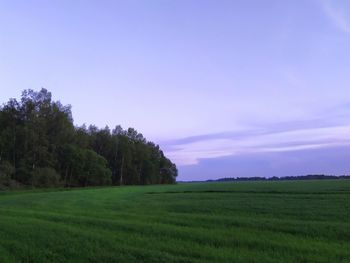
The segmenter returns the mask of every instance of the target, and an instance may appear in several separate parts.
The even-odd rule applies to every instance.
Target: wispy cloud
[[[319,148],[332,147],[350,144],[350,125],[345,126],[323,127],[313,128],[297,129],[286,131],[279,130],[279,131],[274,130],[262,132],[255,132],[251,131],[245,136],[234,134],[218,134],[217,138],[208,136],[201,138],[194,138],[192,142],[184,140],[183,143],[171,145],[168,149],[167,155],[174,160],[177,164],[181,166],[198,164],[201,159],[209,159],[235,155],[268,152],[281,152],[302,150]]]
[[[214,159],[205,159],[201,160],[200,165],[194,165],[182,166],[180,170],[179,180],[197,180],[214,179],[226,177],[240,177],[263,176],[267,177],[278,176],[290,176],[312,174],[332,174],[339,175],[350,174],[350,164],[349,160],[350,144],[337,147],[324,147],[304,149],[296,151],[272,152],[266,152],[250,154],[235,155]]]
[[[323,3],[323,7],[326,14],[339,29],[347,33],[350,33],[350,1],[346,0],[340,0],[334,1],[324,0]]]
[[[201,160],[243,155],[247,154],[298,151],[311,149],[326,148],[350,145],[350,103],[342,103],[319,112],[313,119],[298,121],[268,123],[257,125],[252,125],[248,128],[244,130],[207,134],[189,137],[163,142],[162,146],[165,150],[168,156],[180,166],[185,166],[198,164]]]

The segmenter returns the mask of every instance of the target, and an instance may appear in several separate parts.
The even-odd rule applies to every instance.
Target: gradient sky
[[[134,127],[149,139],[159,143],[166,153],[179,166],[180,180],[198,180],[234,176],[278,176],[314,173],[350,174],[350,0],[263,1],[254,0],[150,0],[96,1],[82,0],[33,1],[0,0],[0,101],[5,102],[11,97],[18,97],[23,89],[47,88],[63,103],[72,105],[75,124],[92,123],[100,127],[120,125]]]

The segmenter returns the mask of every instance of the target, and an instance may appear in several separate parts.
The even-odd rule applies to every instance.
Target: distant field
[[[313,262],[350,263],[350,180],[319,181],[206,183],[198,184],[184,184],[165,186],[140,186],[44,192],[0,192],[0,262],[175,262]]]

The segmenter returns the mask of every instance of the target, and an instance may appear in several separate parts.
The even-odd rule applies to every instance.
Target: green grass
[[[350,179],[330,181],[261,182],[184,184],[164,186],[143,186],[81,189],[66,191],[42,191],[0,192],[0,262],[171,262],[314,262],[350,263]]]

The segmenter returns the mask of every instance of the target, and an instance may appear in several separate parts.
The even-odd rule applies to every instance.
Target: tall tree
[[[23,91],[20,101],[12,99],[0,107],[0,169],[1,176],[0,184],[10,185],[11,181],[26,185],[30,185],[38,187],[56,186],[63,185],[67,187],[117,184],[141,184],[174,183],[177,175],[177,170],[175,164],[165,157],[159,146],[147,141],[142,134],[133,128],[124,129],[118,125],[111,131],[108,126],[100,130],[95,125],[74,127],[70,105],[64,106],[58,101],[53,101],[51,93],[44,88],[39,91],[27,90]]]

